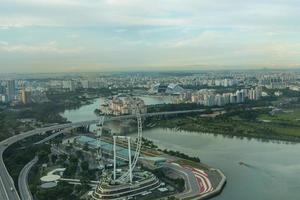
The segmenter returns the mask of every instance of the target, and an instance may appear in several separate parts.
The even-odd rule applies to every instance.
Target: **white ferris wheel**
[[[124,136],[113,136],[113,142],[114,140],[113,149],[113,157],[114,162],[113,179],[116,182],[124,183],[129,182],[131,183],[133,178],[132,173],[134,169],[135,168],[139,158],[142,144],[142,122],[141,115],[139,110],[139,106],[137,104],[135,111],[135,113],[137,121],[137,125],[138,135],[136,141],[136,147],[135,152],[132,160],[131,149],[131,142],[130,137]],[[116,166],[117,168],[116,159],[116,154],[117,156],[116,147],[116,141],[118,138],[121,139],[127,139],[128,145],[128,156],[129,166],[128,170],[124,174],[117,178],[116,175]],[[101,145],[101,138],[103,130],[104,120],[105,122],[105,116],[101,116],[98,123],[99,128],[97,133],[97,137],[100,145]],[[97,155],[97,159],[98,157],[99,161],[102,155],[101,149],[100,147]]]

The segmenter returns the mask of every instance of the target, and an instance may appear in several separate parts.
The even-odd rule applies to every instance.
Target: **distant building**
[[[75,89],[75,85],[74,81],[70,80],[67,80],[63,81],[63,89],[67,89],[72,92],[73,91],[75,91],[76,87]]]
[[[224,82],[224,87],[228,87],[230,85],[230,81],[227,79],[225,79]]]
[[[14,100],[16,95],[16,93],[15,80],[8,80],[7,83],[7,92],[6,90],[7,94],[7,98],[9,98],[6,100],[10,101]]]
[[[237,91],[236,92],[236,103],[243,103],[244,101],[244,95],[243,91],[239,90]]]
[[[242,91],[244,99],[248,97],[248,89],[243,89],[240,91]]]
[[[170,84],[169,84],[167,88],[166,93],[173,94],[179,94],[185,90],[180,86],[178,84],[174,84],[172,83]]]
[[[0,83],[0,94],[6,94],[6,88],[2,85]]]
[[[163,84],[157,83],[159,84],[155,84],[150,90],[151,93],[166,93],[167,87],[168,86]]]
[[[231,94],[230,97],[230,103],[232,104],[237,103],[237,96],[235,94]]]
[[[4,94],[0,94],[0,102],[5,103],[7,102],[7,96]]]
[[[199,94],[195,93],[192,93],[191,98],[191,102],[194,103],[199,103],[201,99]]]
[[[46,103],[50,101],[47,97],[47,96],[45,92],[37,91],[32,91],[30,95],[30,101],[33,103]]]
[[[147,113],[147,108],[143,100],[139,98],[133,97],[129,97],[121,98],[116,96],[111,100],[101,105],[100,109],[102,113],[110,115],[118,115],[135,114],[136,112],[136,106],[138,106],[140,114],[141,113]]]
[[[160,157],[152,157],[146,156],[148,157],[140,157],[139,161],[143,167],[144,167],[151,170],[155,170],[161,168],[165,165],[166,161],[166,158]]]
[[[160,93],[173,94],[179,94],[185,91],[184,90],[181,86],[177,85],[179,84],[174,84],[172,83],[168,85],[163,84],[159,83],[157,84],[156,84],[150,89],[150,93],[154,93],[156,94]]]
[[[259,100],[262,96],[262,88],[260,87],[256,87],[255,90],[256,97],[255,100]]]
[[[224,104],[229,104],[230,103],[230,99],[231,93],[225,93],[223,94]]]
[[[203,104],[206,106],[211,106],[215,105],[215,95],[211,94],[205,94],[204,96],[204,100]]]
[[[92,87],[91,82],[88,80],[82,80],[81,82],[82,88],[87,89]]]
[[[31,92],[30,91],[26,91],[24,87],[21,91],[21,100],[22,104],[27,104],[31,102]]]
[[[180,94],[180,100],[184,102],[191,102],[192,100],[192,91],[186,90],[188,91],[185,91],[181,93]]]
[[[219,106],[223,106],[224,104],[224,99],[222,95],[218,94],[215,96],[215,104]]]
[[[256,98],[255,90],[252,88],[248,91],[248,98],[251,100],[255,100]]]
[[[262,96],[262,88],[258,86],[257,87],[249,89],[248,91],[247,89],[247,93],[248,93],[246,97],[247,97],[251,100],[259,100]]]

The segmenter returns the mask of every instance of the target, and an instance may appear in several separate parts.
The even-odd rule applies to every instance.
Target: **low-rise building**
[[[143,100],[139,98],[135,97],[128,97],[122,98],[118,97],[114,97],[113,99],[101,105],[100,109],[102,113],[110,115],[121,115],[134,114],[136,113],[136,109],[138,108],[140,113],[147,113],[147,108]]]

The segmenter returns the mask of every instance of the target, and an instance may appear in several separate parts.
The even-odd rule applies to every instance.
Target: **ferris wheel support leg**
[[[105,116],[101,116],[99,119],[98,125],[99,127],[96,131],[97,140],[98,140],[100,147],[97,152],[98,153],[97,156],[97,160],[98,158],[99,162],[102,157],[102,145],[101,138],[103,130],[104,120],[105,122]],[[99,164],[100,166],[100,161]]]
[[[142,123],[141,114],[140,116],[139,111],[137,111],[136,114],[138,126],[138,134],[136,144],[136,148],[135,153],[133,159],[130,160],[131,164],[128,171],[122,175],[122,176],[118,178],[118,181],[123,182],[132,181],[132,173],[137,163],[138,159],[139,158],[142,144]],[[131,175],[131,179],[130,177]]]
[[[129,173],[130,183],[132,183],[132,168],[131,164],[132,166],[131,159],[131,150],[130,137],[126,138],[128,139],[128,150],[129,164]]]
[[[113,169],[114,167],[113,176],[114,180],[116,180],[116,136],[113,136],[113,141],[114,145],[113,143],[114,158],[114,162]]]

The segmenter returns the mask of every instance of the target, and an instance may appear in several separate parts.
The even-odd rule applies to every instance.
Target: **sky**
[[[69,72],[102,71],[131,71],[174,70],[229,69],[284,68],[300,68],[300,0],[252,0],[248,1],[240,0],[0,0],[0,73]]]

